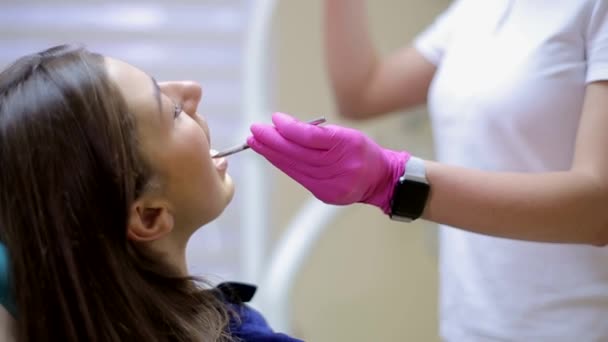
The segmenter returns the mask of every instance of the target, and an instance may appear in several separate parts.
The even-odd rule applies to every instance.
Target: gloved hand
[[[275,113],[272,117],[273,125],[255,124],[251,126],[252,135],[247,140],[248,145],[255,151],[263,156],[275,166],[309,190],[316,197],[326,203],[343,205],[359,202],[375,205],[388,214],[390,210],[390,203],[396,181],[404,172],[405,163],[410,157],[409,153],[384,149],[360,131],[334,125],[316,126],[301,122],[285,114]]]

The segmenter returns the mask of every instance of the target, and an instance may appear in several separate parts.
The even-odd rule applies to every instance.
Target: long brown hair
[[[143,190],[151,175],[138,152],[134,118],[129,113],[123,97],[106,75],[103,57],[79,47],[59,46],[20,59],[0,74],[0,238],[7,244],[10,260],[10,277],[17,308],[17,336],[19,341],[205,341],[228,340],[226,329],[229,317],[223,304],[211,291],[203,289],[191,278],[179,277],[173,269],[140,253],[127,239],[126,228],[128,207]]]

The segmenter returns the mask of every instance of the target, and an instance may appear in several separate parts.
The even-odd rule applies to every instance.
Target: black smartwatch
[[[395,185],[393,196],[391,200],[391,209],[390,218],[397,221],[410,222],[419,218],[422,214],[426,205],[430,190],[430,186],[427,182],[425,165],[422,159],[414,157],[410,157],[405,165],[405,172],[399,179]]]

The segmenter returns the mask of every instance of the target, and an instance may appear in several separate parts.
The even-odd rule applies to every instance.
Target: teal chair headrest
[[[9,278],[9,261],[8,252],[4,244],[0,243],[0,304],[4,306],[14,317],[16,313],[16,308],[14,303],[14,299],[11,294]]]

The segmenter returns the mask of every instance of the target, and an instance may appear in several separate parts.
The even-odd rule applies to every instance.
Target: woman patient
[[[18,341],[297,341],[284,335],[272,332],[258,313],[242,304],[235,303],[220,291],[203,287],[200,281],[188,276],[185,254],[186,244],[196,229],[217,218],[230,201],[234,191],[225,160],[210,158],[210,136],[206,121],[195,112],[202,94],[199,84],[189,82],[158,83],[142,71],[126,63],[73,47],[59,46],[20,59],[0,74],[0,237],[8,251],[9,282],[15,306],[15,334]]]

